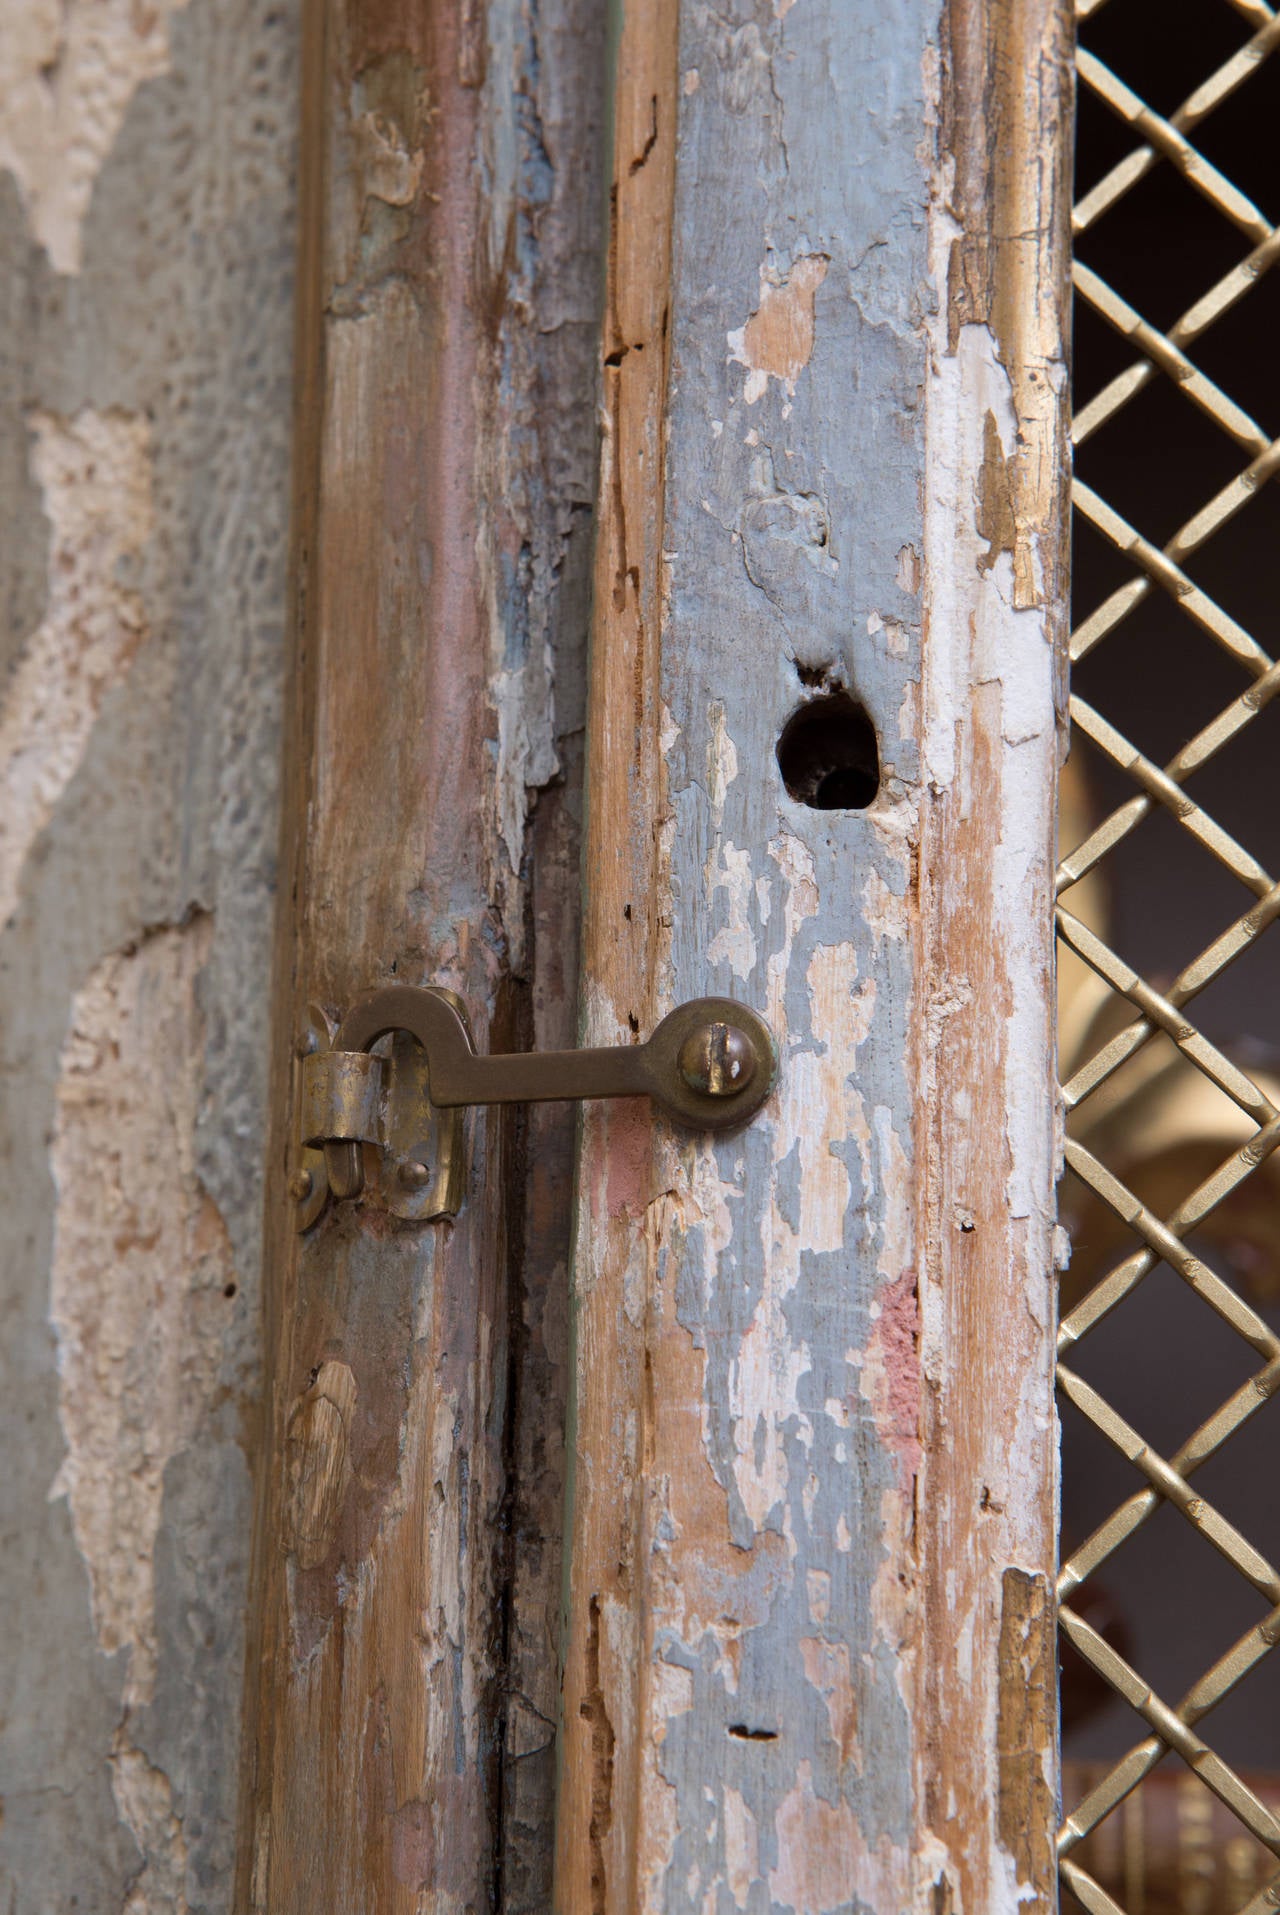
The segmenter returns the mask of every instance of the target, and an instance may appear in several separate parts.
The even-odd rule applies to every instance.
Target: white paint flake
[[[730,1785],[724,1789],[723,1806],[727,1885],[738,1909],[746,1911],[752,1884],[759,1879],[759,1845],[756,1819],[739,1790]]]
[[[736,778],[739,770],[738,755],[734,742],[727,730],[725,708],[721,702],[715,701],[709,711],[710,731],[707,755],[707,788],[712,811],[713,823],[718,830],[722,820],[727,789]]]
[[[718,869],[714,850],[705,876],[709,896],[722,891],[726,894],[728,918],[708,944],[707,955],[711,962],[727,962],[735,977],[744,981],[752,975],[757,959],[757,942],[750,923],[749,912],[754,893],[751,851],[726,842],[718,846]]]

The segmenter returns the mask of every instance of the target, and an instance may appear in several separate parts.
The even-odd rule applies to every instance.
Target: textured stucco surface
[[[224,1910],[230,1903],[258,1347],[259,1192],[287,514],[297,10],[294,0],[201,0],[143,8],[106,0],[0,0],[0,610],[0,1165],[5,1194],[0,1216],[0,1596],[10,1620],[0,1661],[0,1903],[7,1915]]]

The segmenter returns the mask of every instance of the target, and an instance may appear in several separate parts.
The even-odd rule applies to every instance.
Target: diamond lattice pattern
[[[1076,303],[1126,348],[1118,369],[1077,406],[1075,446],[1133,422],[1129,461],[1178,459],[1178,431],[1150,442],[1142,409],[1163,381],[1194,445],[1211,428],[1234,462],[1225,484],[1207,461],[1209,481],[1175,530],[1146,524],[1129,488],[1119,505],[1079,479],[1073,491],[1077,530],[1106,544],[1111,584],[1083,613],[1070,641],[1073,670],[1104,647],[1124,648],[1141,607],[1194,634],[1205,658],[1205,722],[1163,763],[1078,690],[1070,701],[1076,753],[1105,768],[1058,871],[1069,1216],[1091,1218],[1064,1284],[1058,1375],[1064,1405],[1131,1468],[1132,1492],[1068,1550],[1059,1583],[1064,1651],[1097,1689],[1122,1697],[1132,1713],[1128,1753],[1088,1769],[1058,1840],[1063,1884],[1092,1915],[1144,1915],[1150,1904],[1123,1862],[1141,1792],[1159,1764],[1203,1800],[1202,1820],[1218,1849],[1177,1908],[1259,1915],[1280,1907],[1280,1798],[1214,1749],[1214,1709],[1258,1671],[1280,1642],[1280,1572],[1249,1539],[1236,1502],[1231,1517],[1197,1488],[1196,1477],[1261,1416],[1280,1426],[1280,1341],[1264,1304],[1221,1248],[1252,1233],[1269,1255],[1280,1126],[1280,1075],[1197,1024],[1197,1000],[1262,938],[1280,911],[1280,882],[1197,796],[1198,773],[1249,744],[1280,679],[1266,628],[1247,629],[1226,591],[1206,589],[1203,554],[1241,516],[1275,509],[1266,484],[1280,469],[1279,419],[1260,420],[1202,364],[1205,344],[1257,291],[1280,254],[1280,228],[1209,156],[1216,118],[1243,112],[1260,68],[1280,49],[1280,19],[1264,0],[1206,0],[1217,30],[1194,91],[1161,112],[1092,48],[1094,23],[1130,0],[1079,0],[1081,96],[1105,107],[1118,156],[1075,206]],[[1124,1641],[1093,1618],[1081,1591],[1170,1510],[1249,1587],[1257,1619],[1231,1641],[1206,1610],[1190,1648],[1200,1672],[1184,1693],[1157,1694]],[[1161,1452],[1088,1377],[1087,1341],[1116,1315],[1158,1308],[1162,1266],[1239,1342],[1242,1381],[1216,1409],[1188,1417],[1182,1442]],[[1121,290],[1091,263],[1090,234],[1131,216],[1134,255],[1142,250],[1143,188],[1160,169],[1172,169],[1202,223],[1207,208],[1231,250],[1182,260],[1199,279],[1173,323],[1144,311],[1131,274]],[[1172,820],[1190,845],[1181,909],[1198,951],[1175,972],[1140,975],[1111,932],[1105,891],[1153,821]],[[1230,6],[1236,45],[1221,59],[1221,16]],[[1236,903],[1219,918],[1223,873],[1230,874]],[[1224,659],[1239,688],[1224,702],[1219,693]],[[1280,128],[1276,132],[1273,206],[1280,210]],[[1258,563],[1280,550],[1273,518]]]

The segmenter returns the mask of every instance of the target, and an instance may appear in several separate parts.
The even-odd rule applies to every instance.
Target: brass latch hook
[[[356,1198],[364,1187],[364,1144],[377,1144],[384,1155],[383,1197],[393,1214],[419,1219],[455,1214],[461,1200],[461,1110],[472,1105],[648,1095],[676,1122],[702,1130],[742,1125],[759,1110],[776,1080],[777,1052],[769,1028],[756,1013],[728,998],[693,999],[668,1014],[645,1044],[546,1053],[476,1054],[462,1000],[446,989],[395,985],[370,992],[351,1006],[334,1032],[314,1010],[303,1042],[300,1140],[304,1159],[291,1184],[303,1229],[316,1219],[329,1189],[336,1198]],[[373,1047],[386,1037],[394,1039],[389,1057],[374,1055]]]

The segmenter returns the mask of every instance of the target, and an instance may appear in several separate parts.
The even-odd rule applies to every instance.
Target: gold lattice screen
[[[1066,1904],[1110,1915],[1261,1915],[1280,1906],[1280,1549],[1280,1316],[1280,1038],[1274,921],[1279,912],[1280,735],[1268,706],[1280,685],[1276,576],[1280,568],[1276,363],[1280,358],[1280,275],[1266,279],[1280,252],[1280,18],[1260,0],[1079,0],[1080,192],[1075,212],[1077,621],[1071,644],[1073,749],[1063,797],[1059,919],[1062,1065],[1068,1136],[1064,1213],[1075,1247],[1063,1290],[1059,1376],[1065,1428],[1062,1601],[1067,1816],[1058,1839]]]

